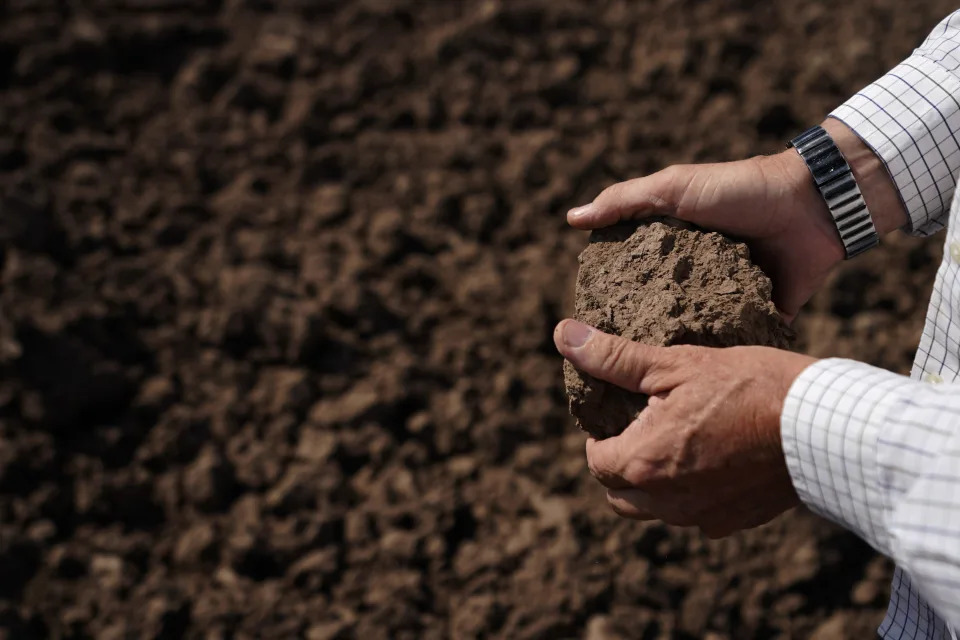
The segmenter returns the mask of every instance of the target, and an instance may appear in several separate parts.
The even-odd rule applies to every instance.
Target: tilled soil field
[[[761,529],[712,543],[694,532],[617,520],[584,467],[582,436],[568,415],[551,327],[571,310],[577,255],[587,238],[565,227],[563,213],[611,183],[677,162],[715,161],[771,151],[907,54],[953,5],[947,1],[655,0],[633,2],[357,0],[6,0],[0,11],[0,638],[567,638],[869,638],[885,607],[890,566],[852,536],[806,513],[792,513]],[[900,236],[841,270],[798,322],[801,346],[813,354],[854,357],[906,372],[919,335],[940,245]]]

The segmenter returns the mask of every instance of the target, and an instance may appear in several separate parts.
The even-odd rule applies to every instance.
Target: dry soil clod
[[[771,300],[772,284],[763,272],[750,261],[748,248],[717,233],[701,231],[672,219],[627,223],[592,232],[589,244],[581,254],[576,289],[575,318],[609,333],[654,346],[688,344],[716,347],[743,345],[789,346],[793,336]],[[563,372],[571,410],[581,428],[598,439],[619,435],[647,404],[647,395],[629,392],[582,373],[566,361]]]

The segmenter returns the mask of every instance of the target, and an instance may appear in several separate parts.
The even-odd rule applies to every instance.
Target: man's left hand
[[[589,470],[608,490],[608,501],[618,515],[643,520],[658,519],[673,525],[698,527],[709,537],[716,538],[765,523],[798,503],[781,449],[780,416],[786,396],[793,381],[815,359],[803,355],[765,347],[738,347],[719,349],[691,346],[652,347],[610,335],[569,319],[558,324],[554,337],[558,349],[574,366],[596,378],[651,397],[648,407],[618,436],[600,441],[590,438],[586,447]]]

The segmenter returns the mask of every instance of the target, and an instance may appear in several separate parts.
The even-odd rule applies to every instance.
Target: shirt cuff
[[[812,510],[856,533],[880,552],[889,555],[889,535],[885,520],[884,495],[880,488],[881,474],[877,457],[879,426],[893,407],[896,388],[904,383],[904,378],[878,368],[845,359],[825,359],[811,365],[795,380],[786,398],[781,418],[782,445],[790,475],[799,497]]]
[[[943,228],[956,184],[956,176],[960,169],[960,117],[960,78],[923,54],[915,53],[878,80],[862,90],[830,114],[848,126],[881,158],[896,186],[908,215],[906,230],[916,235],[930,235]]]

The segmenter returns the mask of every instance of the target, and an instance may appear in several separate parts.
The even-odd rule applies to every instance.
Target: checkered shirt
[[[850,529],[897,563],[887,615],[878,631],[882,639],[956,638],[955,630],[960,630],[960,202],[953,196],[960,171],[960,14],[959,10],[942,21],[915,52],[895,68],[830,114],[852,128],[884,161],[908,212],[908,232],[926,236],[947,227],[944,257],[937,274],[924,329],[910,378],[845,359],[825,359],[807,368],[794,383],[785,402],[781,423],[785,456],[797,493],[810,508]]]

